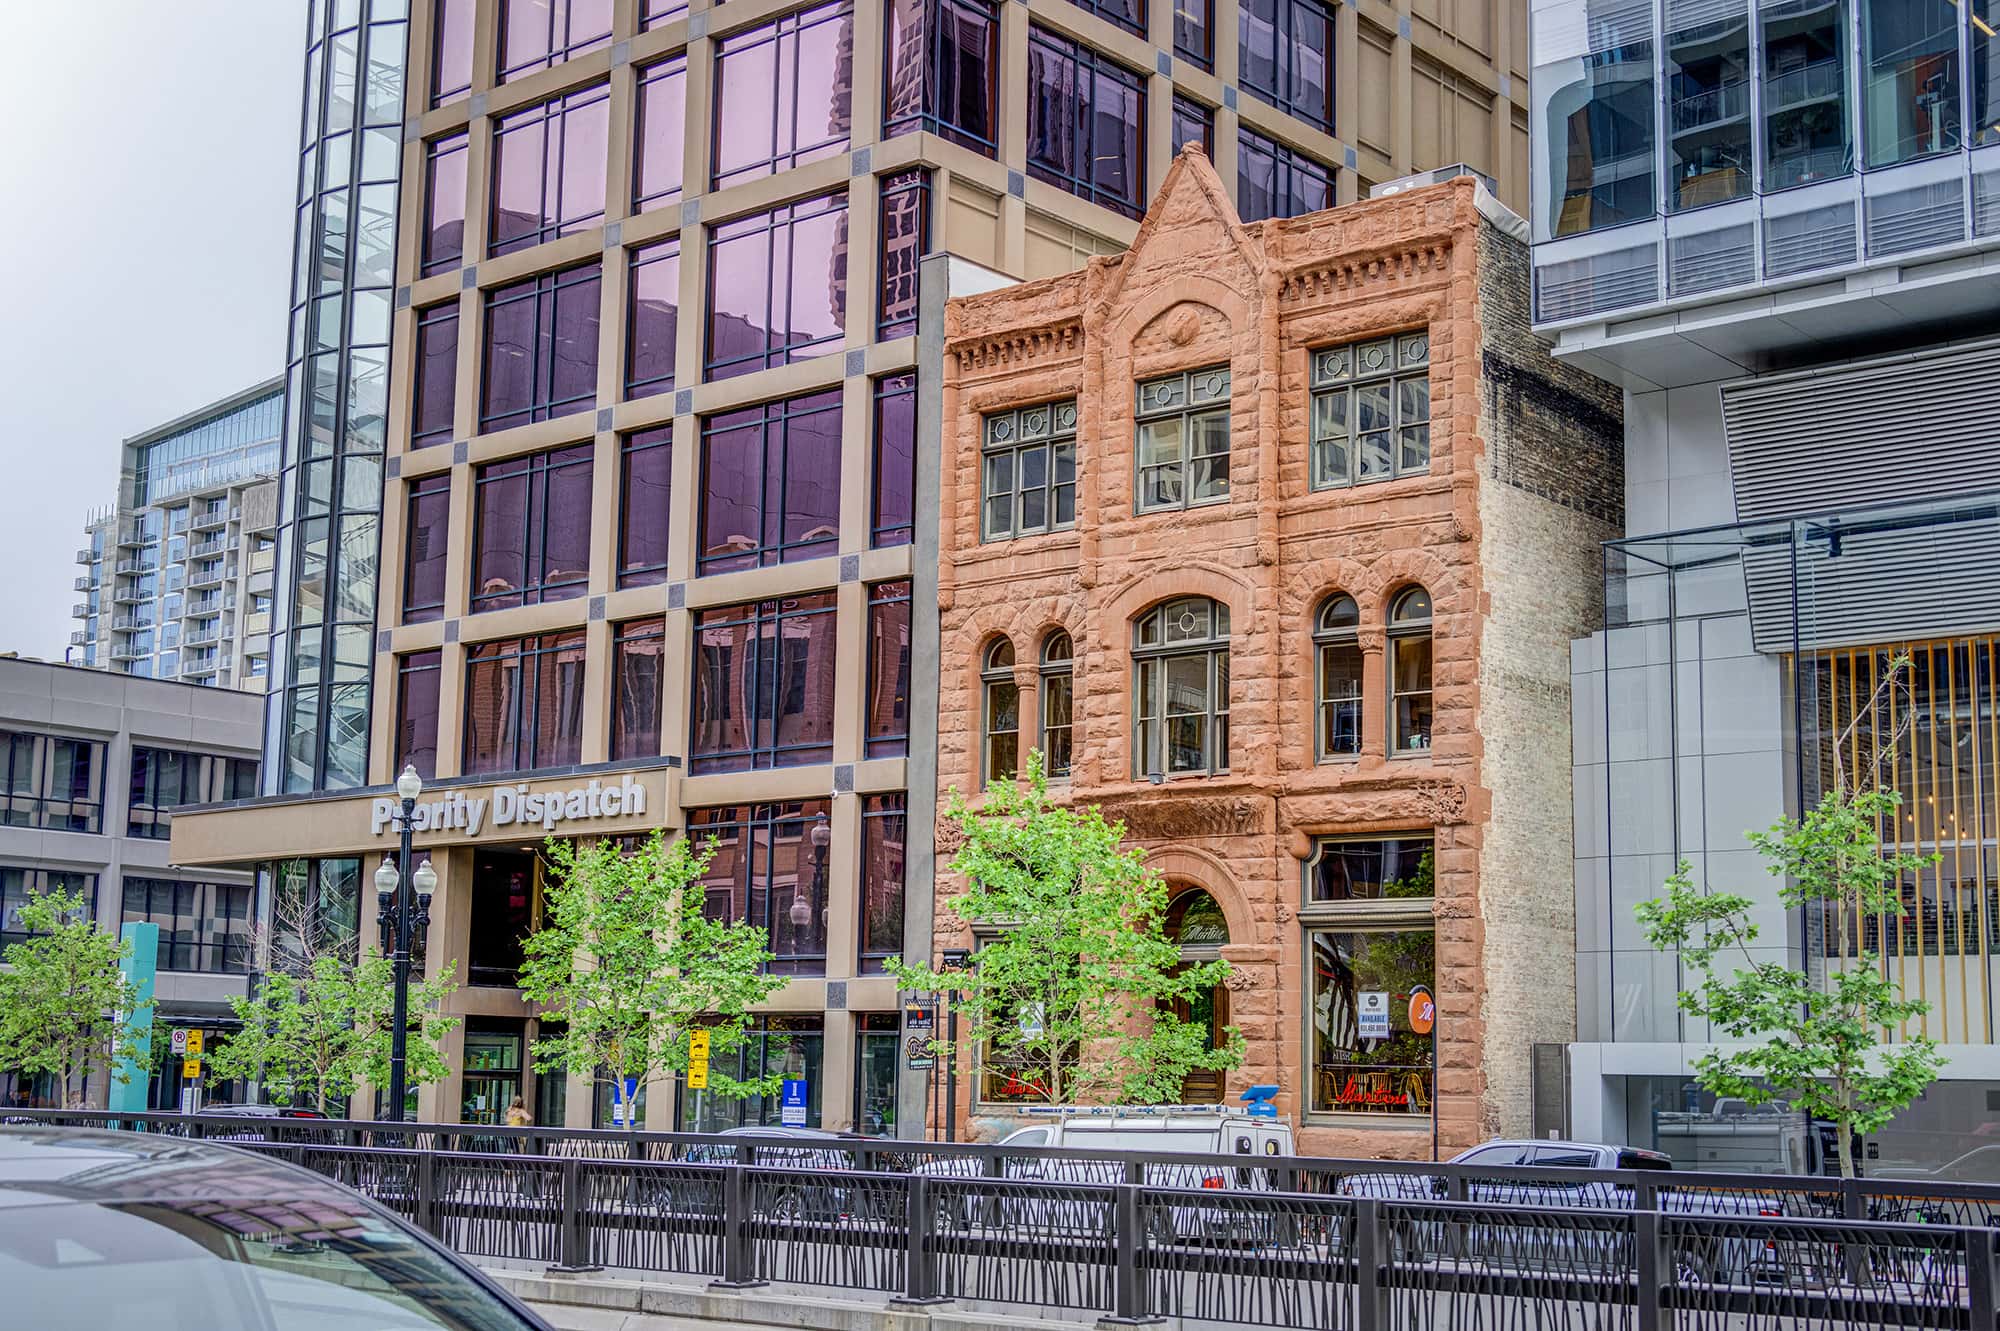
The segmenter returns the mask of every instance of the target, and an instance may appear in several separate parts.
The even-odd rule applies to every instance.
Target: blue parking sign
[[[801,1079],[787,1079],[781,1083],[781,1125],[789,1127],[806,1127],[808,1120],[808,1081]]]

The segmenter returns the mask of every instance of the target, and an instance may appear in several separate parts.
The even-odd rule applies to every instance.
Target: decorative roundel
[[[1037,438],[1048,434],[1049,409],[1045,406],[1022,410],[1020,415],[1021,425],[1022,438]]]
[[[1203,395],[1212,398],[1219,397],[1225,392],[1226,378],[1226,371],[1217,369],[1203,376],[1200,388]]]
[[[1321,351],[1317,357],[1316,374],[1325,379],[1339,378],[1347,373],[1347,360],[1349,349],[1344,346]]]
[[[994,419],[989,422],[989,441],[1003,443],[1011,440],[1014,432],[1013,416],[1009,415]]]
[[[1197,625],[1197,621],[1191,606],[1185,606],[1182,610],[1176,625],[1183,636],[1193,636]]]
[[[1361,349],[1361,368],[1365,371],[1377,371],[1387,368],[1390,362],[1390,346],[1386,343],[1368,344]]]
[[[1415,365],[1424,362],[1428,356],[1428,335],[1420,333],[1405,339],[1403,347],[1403,360],[1406,365]]]
[[[1077,420],[1077,408],[1075,403],[1072,401],[1059,404],[1055,409],[1056,423],[1057,428],[1063,430],[1073,429]]]

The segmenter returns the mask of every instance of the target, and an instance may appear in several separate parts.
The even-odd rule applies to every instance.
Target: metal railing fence
[[[2000,1188],[1890,1181],[1411,1164],[1314,1158],[1064,1151],[871,1139],[600,1132],[261,1118],[26,1111],[11,1119],[211,1138],[280,1156],[361,1191],[468,1256],[505,1262],[704,1277],[730,1288],[777,1282],[883,1293],[907,1304],[949,1300],[1097,1313],[1117,1323],[1160,1317],[1342,1331],[1530,1326],[1848,1331],[1892,1326],[1996,1331]]]

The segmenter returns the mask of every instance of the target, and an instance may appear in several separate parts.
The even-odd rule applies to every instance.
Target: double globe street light
[[[388,1121],[403,1122],[405,1114],[408,989],[414,928],[428,927],[430,905],[438,878],[427,858],[411,872],[414,809],[424,786],[413,765],[407,765],[395,784],[401,810],[390,817],[400,833],[400,853],[393,862],[386,856],[374,876],[378,894],[378,919],[382,948],[391,957],[394,979],[390,1064]]]

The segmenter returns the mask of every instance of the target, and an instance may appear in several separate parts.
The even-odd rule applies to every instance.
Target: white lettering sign
[[[614,786],[593,778],[587,785],[546,792],[531,792],[527,783],[493,787],[487,796],[477,797],[456,790],[418,803],[411,814],[414,832],[453,831],[476,837],[482,829],[518,825],[539,825],[545,834],[551,834],[563,823],[609,817],[643,815],[646,811],[646,788],[627,774]],[[380,836],[393,832],[400,802],[392,796],[375,798],[372,805],[371,835]]]

